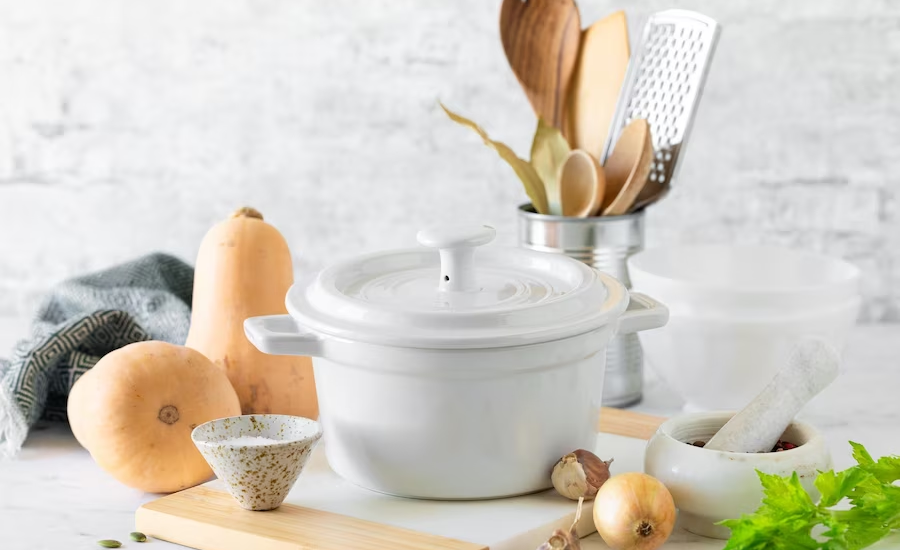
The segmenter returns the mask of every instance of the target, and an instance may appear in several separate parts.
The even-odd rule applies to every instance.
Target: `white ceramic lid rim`
[[[416,235],[420,248],[395,250],[357,256],[321,270],[309,284],[295,284],[288,292],[284,302],[298,326],[317,334],[364,342],[411,348],[457,349],[510,347],[559,339],[591,331],[614,320],[625,311],[630,297],[622,284],[583,263],[567,256],[514,247],[487,247],[497,234],[494,228],[486,224],[458,224],[424,229]]]
[[[311,306],[309,297],[315,293],[316,283],[297,283],[290,288],[285,301],[288,311],[300,327],[326,337],[332,337],[361,342],[399,347],[438,349],[477,349],[511,347],[553,341],[589,332],[615,321],[627,308],[629,297],[624,285],[612,276],[597,271],[585,265],[594,278],[590,286],[605,288],[605,298],[596,306],[591,315],[584,316],[576,322],[566,319],[559,323],[548,323],[539,326],[521,327],[516,331],[514,325],[500,325],[495,331],[486,326],[467,330],[457,325],[467,323],[466,316],[454,318],[457,314],[449,312],[435,312],[425,315],[447,326],[448,336],[439,337],[416,334],[412,327],[399,327],[374,329],[346,321]],[[496,312],[487,311],[474,314],[475,318],[497,316]],[[568,297],[575,304],[581,301],[576,294]],[[530,306],[537,310],[542,306]],[[367,305],[361,311],[371,308]],[[523,312],[529,308],[519,308]]]

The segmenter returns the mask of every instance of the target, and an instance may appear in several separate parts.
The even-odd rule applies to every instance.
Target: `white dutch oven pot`
[[[604,375],[606,347],[613,335],[660,327],[668,321],[667,308],[642,294],[630,294],[618,280],[565,256],[514,248],[484,247],[496,234],[490,226],[423,231],[418,234],[419,248],[361,256],[323,269],[310,283],[293,285],[285,300],[290,314],[247,318],[244,329],[250,341],[265,354],[312,356],[327,458],[332,468],[345,479],[371,489],[400,496],[441,499],[496,498],[549,489],[550,471],[557,458],[578,448],[594,449]]]

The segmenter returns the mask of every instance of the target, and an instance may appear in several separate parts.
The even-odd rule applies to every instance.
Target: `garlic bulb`
[[[610,477],[609,466],[614,460],[604,461],[589,451],[579,449],[562,457],[553,468],[551,475],[552,484],[558,493],[572,500],[576,500],[582,497],[586,499],[593,499],[602,485]]]
[[[548,541],[544,542],[537,550],[580,550],[581,548],[579,538],[563,531],[561,529],[557,529]]]
[[[581,550],[580,540],[577,531],[577,525],[581,517],[583,501],[583,498],[579,498],[574,520],[568,532],[561,529],[556,529],[550,538],[537,548],[537,550]]]

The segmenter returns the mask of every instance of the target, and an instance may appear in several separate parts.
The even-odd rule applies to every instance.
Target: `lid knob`
[[[474,274],[474,264],[473,260],[475,248],[490,242],[495,238],[496,231],[493,227],[486,225],[469,225],[467,226],[444,227],[419,231],[417,235],[417,240],[421,245],[438,249],[440,254],[441,272],[438,287],[440,291],[452,291],[463,292],[479,290]]]

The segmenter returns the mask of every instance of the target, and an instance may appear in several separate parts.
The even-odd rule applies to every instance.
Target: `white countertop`
[[[124,487],[100,470],[73,438],[67,425],[40,425],[32,431],[20,455],[13,461],[0,464],[0,550],[62,550],[97,549],[96,540],[115,537],[127,544],[128,534],[133,528],[134,512],[139,505],[157,497]],[[828,439],[837,469],[851,465],[848,439],[863,443],[873,455],[900,454],[900,330],[899,325],[862,326],[855,331],[846,352],[844,372],[839,380],[808,405],[800,417],[821,429]],[[633,409],[668,416],[678,413],[682,403],[650,375],[643,402]],[[720,549],[724,543],[676,531],[665,548],[689,550]],[[15,339],[28,332],[27,322],[0,319],[0,354],[7,354]],[[584,550],[598,550],[606,547],[596,534],[583,540]],[[895,536],[873,548],[900,548],[900,536]],[[153,541],[153,549],[180,547],[159,541]]]

